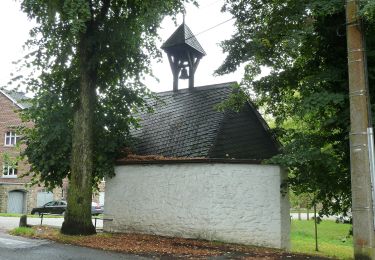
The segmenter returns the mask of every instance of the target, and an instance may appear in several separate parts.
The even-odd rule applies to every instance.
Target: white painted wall
[[[113,220],[104,222],[104,230],[111,232],[138,232],[171,236],[186,237],[265,246],[279,248],[289,248],[289,239],[290,225],[288,196],[281,193],[280,186],[283,176],[281,169],[277,166],[261,165],[217,163],[205,164],[184,163],[180,164],[129,165],[116,167],[116,177],[107,180],[105,198],[105,217]]]
[[[99,192],[99,203],[100,205],[104,205],[105,203],[105,192]]]

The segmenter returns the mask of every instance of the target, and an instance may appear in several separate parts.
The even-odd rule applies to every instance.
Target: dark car
[[[31,212],[31,214],[40,214],[38,215],[45,214],[64,214],[66,210],[67,205],[66,201],[58,200],[60,201],[51,201],[47,203],[40,207],[33,208]]]
[[[92,215],[96,215],[103,214],[104,210],[104,206],[99,204],[100,203],[92,202],[91,207],[91,211]]]
[[[40,214],[38,215],[45,214],[64,214],[66,210],[67,206],[67,202],[65,201],[60,200],[58,201],[51,201],[40,207],[34,208],[32,209],[31,214]],[[91,211],[92,215],[96,215],[103,214],[104,208],[103,210],[103,206],[99,205],[98,203],[92,202],[91,207]]]

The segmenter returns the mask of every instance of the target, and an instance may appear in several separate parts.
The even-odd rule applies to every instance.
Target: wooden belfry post
[[[173,91],[178,91],[178,79],[189,79],[189,88],[190,90],[194,88],[194,75],[200,60],[206,54],[202,47],[199,43],[194,35],[184,21],[170,37],[162,46],[161,48],[167,53],[173,76]]]

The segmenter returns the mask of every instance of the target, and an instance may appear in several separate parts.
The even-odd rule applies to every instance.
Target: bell
[[[189,76],[186,68],[182,68],[181,73],[179,78],[182,79],[189,79]]]

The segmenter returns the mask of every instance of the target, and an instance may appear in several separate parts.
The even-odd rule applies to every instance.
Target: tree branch
[[[103,4],[101,10],[100,8],[100,12],[97,17],[96,22],[98,26],[103,22],[109,9],[111,0],[103,0]]]
[[[94,20],[94,13],[92,0],[90,0],[88,1],[89,5],[90,13],[91,17],[91,20]]]

